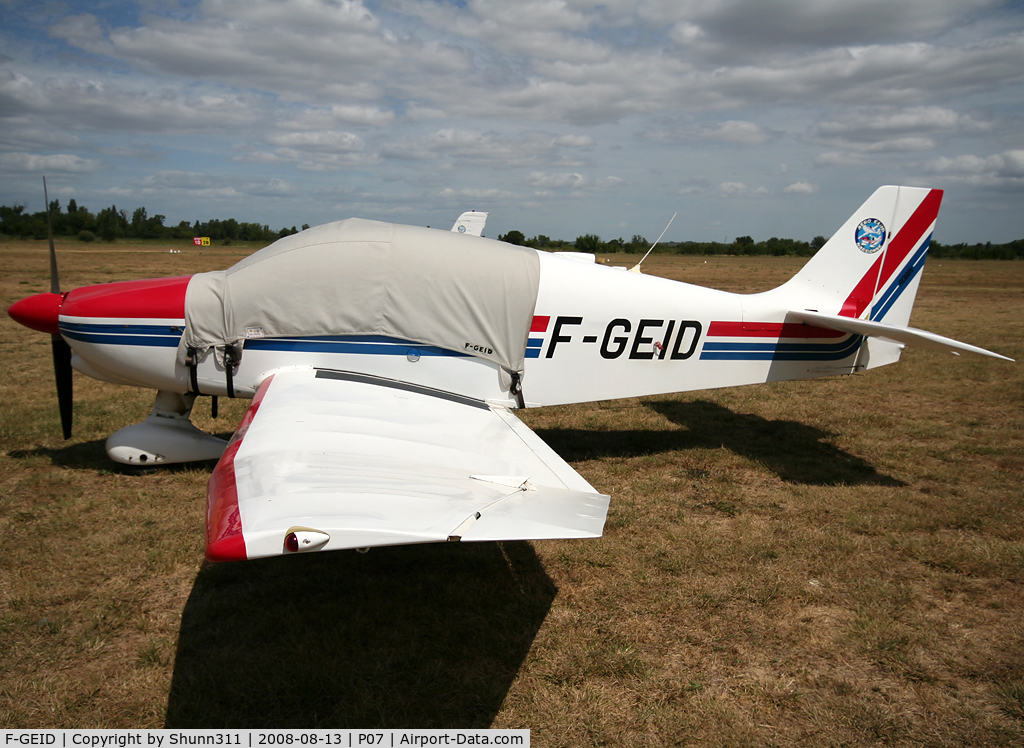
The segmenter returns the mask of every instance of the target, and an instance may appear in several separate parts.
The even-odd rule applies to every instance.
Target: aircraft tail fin
[[[942,190],[907,187],[885,186],[879,188],[793,278],[779,289],[789,307],[786,320],[836,330],[866,338],[857,359],[857,368],[875,368],[898,360],[903,347],[909,344],[956,353],[969,352],[1012,361],[1004,356],[942,336],[908,326],[942,197]]]
[[[489,212],[467,211],[458,218],[451,230],[453,232],[467,234],[481,237]]]
[[[908,324],[942,197],[942,190],[907,187],[883,186],[878,189],[844,224],[784,288],[802,301],[810,311],[903,326]]]

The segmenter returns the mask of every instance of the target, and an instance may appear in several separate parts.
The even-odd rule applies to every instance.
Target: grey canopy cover
[[[443,231],[352,218],[312,228],[279,240],[225,270],[196,274],[188,285],[185,302],[185,333],[179,346],[178,359],[183,365],[190,346],[202,357],[209,348],[234,345],[252,336],[271,337],[342,335],[383,335],[483,357],[511,372],[521,372],[539,285],[539,260],[534,250],[489,239]]]

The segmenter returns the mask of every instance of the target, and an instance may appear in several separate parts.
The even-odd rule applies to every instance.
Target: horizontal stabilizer
[[[899,343],[952,352],[956,354],[967,352],[988,356],[1008,361],[1012,359],[990,351],[930,332],[910,327],[900,327],[884,323],[821,313],[804,310],[787,312],[787,321],[797,321],[812,325],[854,334],[881,338]]]

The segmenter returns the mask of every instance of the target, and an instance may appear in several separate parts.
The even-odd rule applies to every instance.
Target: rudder
[[[907,326],[942,197],[942,190],[909,187],[883,186],[878,189],[844,224],[784,288],[806,308],[816,303],[815,312],[878,321],[900,326]]]

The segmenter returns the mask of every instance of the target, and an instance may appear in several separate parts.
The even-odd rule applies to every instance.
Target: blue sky
[[[946,189],[935,238],[942,242],[1004,241],[1024,237],[1024,3],[999,0],[521,0],[431,1],[261,0],[0,2],[0,203],[41,210],[41,175],[63,205],[71,196],[94,211],[113,204],[130,212],[140,205],[170,223],[228,217],[280,226],[315,224],[354,216],[447,228],[464,209],[490,210],[489,237],[513,229],[570,240],[587,231],[607,239],[641,234],[654,239],[678,210],[666,240],[829,236],[879,184],[899,183]]]

